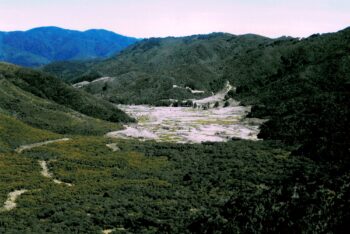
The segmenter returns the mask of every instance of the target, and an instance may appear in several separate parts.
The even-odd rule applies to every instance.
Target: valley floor
[[[212,96],[203,99],[195,100],[190,100],[197,106],[193,107],[158,107],[143,105],[118,105],[118,108],[135,118],[139,123],[126,125],[124,130],[117,131],[108,133],[107,136],[115,138],[131,139],[152,140],[159,142],[188,143],[215,142],[225,142],[233,138],[237,139],[258,140],[257,135],[259,132],[259,127],[265,120],[245,118],[250,111],[250,106],[242,106],[236,101],[231,99],[227,100],[228,106],[224,107],[226,101],[225,97],[228,92],[234,89],[228,82],[223,90]]]
[[[155,140],[159,142],[190,143],[198,143],[207,141],[218,142],[227,141],[234,138],[253,140],[257,140],[257,135],[259,131],[259,126],[263,120],[251,119],[245,118],[251,107],[236,106],[213,108],[206,110],[200,108],[184,107],[156,107],[141,105],[136,106],[117,106],[121,109],[133,117],[138,120],[138,124],[126,125],[126,129],[114,132],[108,133],[107,136],[111,137],[128,139],[133,138],[148,140]]]

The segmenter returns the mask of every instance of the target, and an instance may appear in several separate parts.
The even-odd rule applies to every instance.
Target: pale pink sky
[[[350,26],[350,0],[261,0],[178,0],[174,1],[162,0],[0,0],[0,31],[24,30],[41,26],[56,26],[71,29],[84,30],[94,28],[102,28],[126,35],[138,37],[153,37],[176,36],[215,32],[228,32],[234,34],[254,33],[272,37],[287,35],[299,37],[304,37],[314,33],[333,32]]]

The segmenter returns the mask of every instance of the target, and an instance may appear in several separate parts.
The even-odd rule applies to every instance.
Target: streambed
[[[212,142],[224,142],[234,138],[253,140],[258,140],[257,136],[260,125],[266,120],[258,119],[246,118],[247,114],[251,111],[251,106],[243,106],[233,99],[225,100],[226,94],[231,90],[235,91],[235,88],[231,86],[228,81],[224,88],[215,95],[202,99],[193,99],[191,100],[197,107],[157,107],[145,105],[118,105],[118,108],[122,110],[137,120],[138,124],[125,125],[123,130],[108,133],[107,137],[117,138],[147,140],[154,140],[160,142],[191,143]]]
[[[183,107],[158,107],[142,105],[121,105],[117,107],[138,120],[137,124],[126,125],[124,130],[107,133],[107,136],[111,137],[128,139],[135,138],[142,140],[155,140],[161,142],[192,143],[198,143],[207,141],[218,142],[228,141],[233,138],[238,138],[252,140],[258,140],[257,135],[259,132],[259,126],[264,121],[257,119],[249,119],[245,117],[250,111],[250,107],[240,106],[235,106],[212,108],[205,110],[201,108]]]

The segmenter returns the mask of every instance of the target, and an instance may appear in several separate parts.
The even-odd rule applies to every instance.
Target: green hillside
[[[61,105],[52,102],[46,99],[40,98],[21,89],[5,79],[0,79],[0,111],[16,118],[34,127],[49,130],[57,133],[66,134],[103,134],[109,131],[120,128],[120,125],[97,119],[87,116]]]
[[[290,144],[301,145],[297,153],[307,155],[318,159],[349,160],[350,139],[348,135],[350,110],[350,59],[349,55],[350,47],[350,30],[349,28],[336,33],[312,36],[302,40],[292,39],[288,41],[276,42],[240,55],[227,62],[225,74],[222,80],[228,80],[238,87],[235,97],[247,104],[255,104],[251,116],[271,119],[261,127],[260,138],[280,140]]]
[[[89,116],[112,122],[128,122],[133,120],[123,112],[107,101],[101,100],[85,92],[78,90],[51,76],[40,72],[4,63],[0,63],[0,76],[11,82],[20,88],[39,97],[50,100],[64,106]]]
[[[95,74],[92,72],[85,75],[82,74],[84,74],[94,65],[100,61],[97,60],[91,60],[87,61],[66,61],[54,62],[47,65],[41,68],[41,70],[67,82],[67,83],[74,82],[74,80],[81,79],[92,81],[93,79],[100,78],[102,74],[95,73]]]
[[[196,97],[201,97],[201,95],[191,93],[190,91],[178,88],[173,88],[173,85],[184,87],[188,87],[195,90],[202,90],[207,91],[205,95],[209,95],[211,91],[218,91],[223,85],[217,82],[223,75],[225,60],[232,55],[237,54],[250,48],[255,48],[271,42],[274,40],[255,35],[249,35],[237,36],[221,33],[216,33],[207,35],[197,35],[188,37],[176,38],[171,37],[167,38],[153,38],[141,41],[123,51],[116,56],[107,60],[98,62],[84,73],[79,76],[73,65],[71,70],[62,64],[62,72],[58,74],[59,66],[49,66],[43,70],[47,71],[54,70],[53,73],[67,79],[71,79],[73,73],[77,76],[74,82],[78,82],[86,80],[90,81],[97,78],[105,76],[113,78],[106,81],[104,80],[92,83],[84,87],[86,91],[100,97],[101,96],[108,100],[119,103],[157,103],[162,100],[175,99],[184,99]]]
[[[56,139],[60,137],[60,135],[47,131],[34,128],[20,121],[13,117],[11,117],[5,114],[4,113],[0,113],[0,153],[4,153],[4,152],[13,150],[21,145],[29,144],[33,143],[47,140],[52,139]],[[2,94],[0,98],[3,98]],[[0,109],[1,112],[4,110]]]

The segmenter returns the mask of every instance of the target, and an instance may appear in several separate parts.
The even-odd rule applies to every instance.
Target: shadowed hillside
[[[281,140],[289,144],[302,145],[296,153],[313,157],[317,159],[348,160],[350,153],[350,139],[348,135],[350,110],[350,59],[349,55],[350,49],[350,29],[348,28],[337,33],[320,35],[316,34],[308,38],[301,40],[294,39],[276,42],[258,49],[252,50],[235,57],[228,61],[223,79],[228,80],[237,86],[237,94],[233,96],[247,103],[255,105],[250,116],[271,119],[261,127],[260,138]]]

